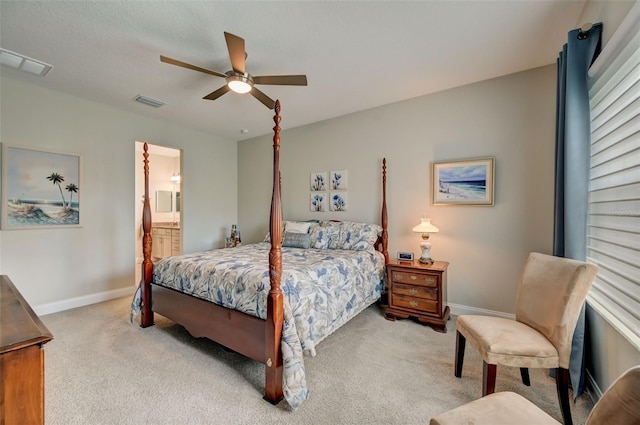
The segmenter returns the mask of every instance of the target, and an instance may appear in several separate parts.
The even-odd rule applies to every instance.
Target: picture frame
[[[327,172],[313,172],[310,176],[310,191],[315,192],[324,191],[328,189]]]
[[[339,212],[346,212],[348,209],[348,203],[347,192],[339,191],[331,191],[329,199],[330,211]]]
[[[432,162],[432,174],[431,197],[433,205],[465,205],[494,206],[495,166],[495,157],[484,157],[463,160]]]
[[[348,189],[348,170],[339,170],[337,171],[331,171],[330,174],[330,182],[329,182],[331,190],[344,190]]]
[[[82,192],[82,158],[80,154],[22,146],[14,146],[2,143],[2,201],[0,227],[4,230],[59,228],[82,227],[81,203],[83,199]]]
[[[327,212],[327,192],[310,192],[310,201],[309,205],[310,211],[315,212]]]

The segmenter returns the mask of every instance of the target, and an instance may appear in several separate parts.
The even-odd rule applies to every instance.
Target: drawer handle
[[[411,288],[409,292],[413,295],[416,295],[418,292],[416,288]]]
[[[402,279],[402,275],[398,273],[394,273],[393,277],[395,281],[396,280],[400,280]]]
[[[416,307],[418,306],[418,302],[411,300],[410,302],[410,306],[415,308]]]
[[[417,276],[413,275],[412,275],[409,277],[413,280],[417,280]]]
[[[426,283],[427,283],[431,284],[435,282],[435,279],[431,277],[426,277],[428,278],[425,278]]]

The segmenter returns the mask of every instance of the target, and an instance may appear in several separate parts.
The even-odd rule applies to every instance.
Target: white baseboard
[[[123,297],[133,295],[136,286],[131,286],[124,288],[87,295],[40,305],[33,307],[34,312],[39,316],[50,314],[75,308]]]
[[[452,315],[480,315],[493,316],[505,318],[515,320],[515,314],[511,314],[502,312],[461,305],[450,303],[448,303]]]
[[[595,404],[602,397],[603,393],[602,391],[591,374],[587,368],[586,373],[587,383],[587,387],[589,390],[587,393],[591,396],[592,402]]]

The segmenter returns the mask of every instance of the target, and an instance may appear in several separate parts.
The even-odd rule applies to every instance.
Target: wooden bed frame
[[[282,260],[282,251],[281,247],[283,222],[281,205],[279,160],[280,142],[280,102],[276,101],[274,118],[273,157],[273,186],[269,229],[271,237],[271,247],[269,252],[270,288],[267,299],[267,316],[265,320],[163,287],[151,284],[153,265],[151,258],[152,239],[151,234],[151,211],[149,199],[149,176],[148,145],[144,143],[144,172],[145,192],[143,212],[143,251],[144,259],[142,264],[141,327],[145,328],[154,325],[154,312],[162,315],[183,326],[195,337],[206,337],[265,365],[265,399],[273,404],[277,404],[283,397],[283,366],[280,347],[283,323],[283,293],[281,288]],[[382,173],[383,191],[381,223],[383,231],[376,245],[388,261],[388,247],[386,195],[386,159],[383,159]]]

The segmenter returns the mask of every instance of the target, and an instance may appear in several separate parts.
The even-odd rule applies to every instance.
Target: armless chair
[[[518,394],[511,392],[499,392],[468,403],[437,416],[431,419],[430,425],[443,425],[464,424],[487,425],[505,424],[560,425],[557,421],[528,400]],[[623,373],[609,388],[595,405],[586,420],[585,425],[635,425],[640,424],[640,366],[635,366]]]
[[[521,275],[517,292],[515,320],[488,316],[470,315],[457,316],[456,333],[455,377],[461,377],[466,340],[478,350],[483,360],[483,380],[482,397],[495,392],[497,365],[519,367],[524,385],[530,385],[528,368],[556,368],[556,386],[564,424],[572,425],[568,393],[569,379],[569,363],[573,334],[582,307],[597,271],[597,266],[585,262],[532,252],[528,257]]]

